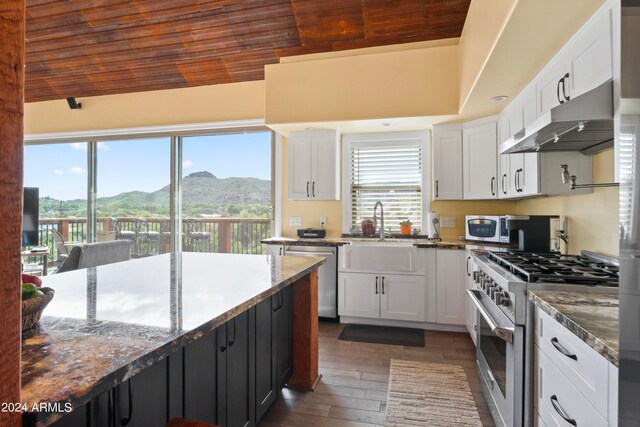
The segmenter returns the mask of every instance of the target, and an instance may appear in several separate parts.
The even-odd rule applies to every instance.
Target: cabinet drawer
[[[564,375],[561,371],[537,345],[534,349],[537,357],[536,372],[536,391],[535,404],[541,420],[548,427],[570,427],[574,425],[578,427],[592,426],[596,427],[608,425],[606,420]],[[561,411],[566,418],[574,420],[575,424],[568,422],[561,416]],[[603,392],[606,396],[606,388]]]
[[[597,410],[607,418],[608,362],[591,348],[545,312],[536,308],[535,338],[538,346],[550,360]],[[564,355],[562,351],[566,352],[570,357]]]

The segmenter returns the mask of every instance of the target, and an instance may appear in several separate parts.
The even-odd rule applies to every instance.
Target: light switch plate
[[[456,222],[455,217],[452,217],[444,216],[440,218],[441,227],[444,228],[455,228],[456,226]]]
[[[302,227],[302,217],[300,216],[292,216],[290,217],[289,218],[289,226],[293,226]]]

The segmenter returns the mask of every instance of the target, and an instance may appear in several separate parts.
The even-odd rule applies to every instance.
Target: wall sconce
[[[615,183],[583,184],[576,184],[577,179],[575,175],[570,175],[568,169],[568,165],[562,163],[561,168],[561,177],[564,184],[568,183],[571,190],[582,188],[589,188],[612,187],[618,187],[620,183]]]
[[[69,97],[65,99],[67,100],[70,109],[74,110],[77,109],[81,109],[82,104],[76,101],[75,97]]]

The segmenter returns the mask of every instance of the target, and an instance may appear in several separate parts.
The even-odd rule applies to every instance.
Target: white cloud
[[[110,148],[106,143],[102,142],[98,142],[97,145],[98,150],[109,151],[110,151]]]
[[[74,150],[83,151],[87,151],[87,144],[85,143],[71,143],[70,145]]]
[[[189,168],[194,164],[189,160],[184,160],[183,163],[183,168]]]
[[[81,168],[79,167],[72,167],[68,169],[68,172],[71,174],[81,174],[85,171]]]
[[[59,176],[64,175],[64,172],[62,170],[58,169],[54,169],[53,172],[54,174]]]

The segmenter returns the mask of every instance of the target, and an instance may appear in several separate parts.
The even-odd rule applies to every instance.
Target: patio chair
[[[59,267],[66,259],[67,259],[69,255],[64,239],[61,234],[58,230],[52,229],[50,232],[51,240],[54,244],[57,251],[57,255],[56,262]]]
[[[185,251],[198,252],[212,252],[211,237],[211,233],[206,231],[202,231],[202,222],[191,219],[186,219],[183,223],[186,230]]]

